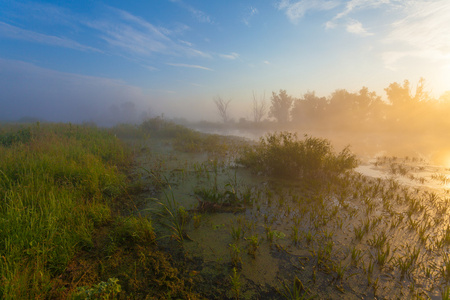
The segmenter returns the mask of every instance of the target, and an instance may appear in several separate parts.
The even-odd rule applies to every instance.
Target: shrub
[[[237,161],[237,162],[249,168],[258,173],[281,177],[297,177],[309,175],[315,175],[337,173],[353,168],[357,166],[357,159],[350,151],[348,147],[344,148],[339,154],[335,154],[330,142],[326,139],[310,137],[306,135],[304,140],[299,140],[296,134],[287,132],[281,132],[279,133],[270,133],[260,139],[259,145],[245,147]]]

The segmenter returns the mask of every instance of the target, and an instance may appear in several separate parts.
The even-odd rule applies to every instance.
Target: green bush
[[[270,133],[263,137],[257,145],[244,148],[237,162],[251,169],[257,173],[281,177],[297,177],[309,175],[317,175],[334,173],[338,173],[357,166],[357,161],[356,156],[351,153],[348,147],[344,148],[339,154],[335,154],[330,142],[326,139],[310,137],[306,135],[304,140],[299,140],[296,134],[287,132],[282,132],[278,133]]]

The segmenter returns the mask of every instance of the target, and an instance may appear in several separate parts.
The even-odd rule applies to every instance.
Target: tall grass
[[[314,175],[321,175],[333,173],[339,173],[357,166],[357,161],[356,156],[351,153],[348,147],[344,148],[339,154],[334,153],[333,148],[328,140],[306,136],[304,140],[299,140],[296,134],[285,132],[269,133],[265,137],[261,138],[259,144],[244,149],[238,161],[239,163],[256,171],[275,176],[286,177],[290,178],[294,177]]]
[[[94,227],[104,224],[112,217],[107,201],[120,195],[126,178],[119,172],[118,167],[127,164],[127,154],[119,140],[106,132],[92,127],[66,124],[38,124],[27,127],[18,127],[12,126],[0,129],[0,170],[0,299],[33,299],[46,298],[53,286],[53,279],[63,271],[78,249],[91,247],[93,243],[91,234]]]

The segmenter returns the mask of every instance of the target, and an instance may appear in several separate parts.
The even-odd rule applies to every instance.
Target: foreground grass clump
[[[344,148],[340,153],[335,154],[330,142],[325,139],[310,137],[305,135],[305,140],[299,140],[296,134],[285,132],[268,134],[260,140],[259,144],[244,149],[238,161],[241,164],[252,169],[257,172],[261,172],[268,175],[284,177],[296,177],[308,175],[321,175],[329,173],[339,173],[357,166],[357,161],[356,156],[351,153],[348,147]]]
[[[54,287],[54,278],[63,272],[78,250],[92,248],[94,243],[92,233],[95,226],[102,226],[111,220],[110,201],[122,194],[125,183],[125,177],[118,168],[129,163],[127,154],[121,142],[110,133],[88,126],[75,126],[68,124],[37,124],[32,126],[22,127],[9,126],[0,130],[0,200],[0,279],[0,299],[29,299],[46,298]]]

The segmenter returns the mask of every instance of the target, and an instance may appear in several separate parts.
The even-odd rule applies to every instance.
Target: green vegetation
[[[157,297],[175,296],[184,298],[187,289],[177,270],[173,268],[167,258],[155,248],[155,235],[152,222],[149,218],[133,213],[129,208],[134,206],[127,191],[131,188],[125,172],[131,162],[131,153],[120,140],[106,130],[93,127],[67,124],[38,124],[23,126],[10,125],[0,128],[0,250],[0,299],[34,299],[57,298],[96,299],[115,299],[124,295],[132,295],[139,298],[150,293]],[[138,128],[126,128],[122,126],[116,130],[138,133]]]
[[[283,132],[279,133],[267,134],[266,137],[260,139],[259,144],[252,147],[247,147],[243,152],[238,162],[245,166],[250,168],[257,172],[261,172],[268,175],[286,177],[288,178],[311,175],[322,175],[344,171],[356,167],[357,163],[356,157],[350,152],[348,147],[344,148],[337,156],[333,151],[331,144],[328,140],[306,136],[304,140],[299,140],[295,133]]]
[[[335,155],[329,141],[307,136],[303,141],[287,132],[268,135],[255,145],[249,143],[242,149],[243,140],[215,136],[221,143],[210,143],[208,136],[157,118],[138,126],[124,124],[107,130],[84,125],[48,124],[0,127],[0,291],[0,298],[9,299],[129,299],[240,299],[383,298],[425,298],[438,295],[449,299],[450,265],[450,226],[446,218],[450,201],[444,188],[432,191],[403,185],[395,176],[409,177],[423,171],[424,162],[411,158],[378,158],[374,166],[392,177],[385,179],[367,177],[351,170],[358,162],[347,148]],[[448,175],[447,170],[424,166],[430,171],[425,179],[442,186],[434,174]],[[181,143],[196,135],[194,151],[179,148]],[[126,147],[117,137],[127,142]]]
[[[128,157],[120,141],[107,133],[90,127],[65,125],[37,125],[24,128],[13,128],[0,136],[2,141],[0,167],[0,196],[3,200],[0,206],[0,252],[3,258],[0,262],[0,294],[4,299],[36,298],[51,291],[53,287],[52,278],[63,271],[79,249],[89,249],[94,243],[92,233],[95,226],[100,226],[111,220],[111,213],[108,202],[124,192],[125,176],[117,169],[128,164]]]

